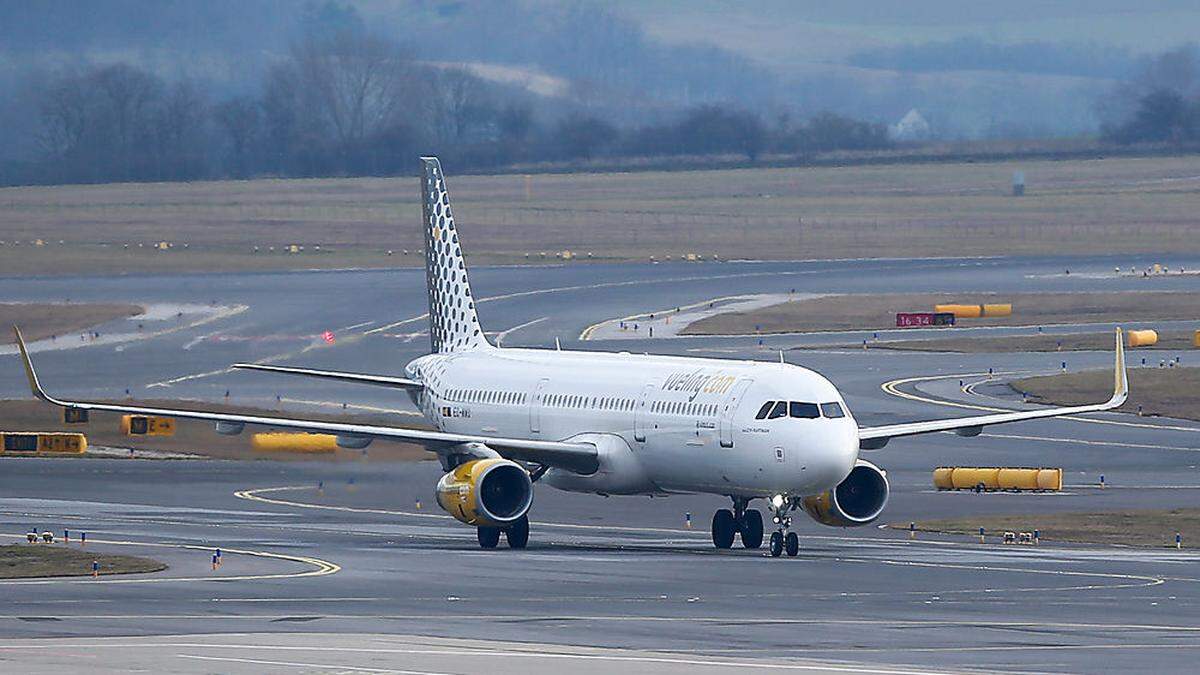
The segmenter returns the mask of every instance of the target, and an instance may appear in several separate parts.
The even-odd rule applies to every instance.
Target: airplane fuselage
[[[749,497],[769,497],[776,494],[811,494],[832,488],[847,476],[858,459],[857,425],[836,388],[818,373],[790,364],[618,353],[487,348],[419,357],[408,365],[408,375],[425,383],[416,401],[426,418],[441,431],[542,440],[584,440],[601,446],[601,470],[589,476],[551,469],[545,480],[559,489],[608,494],[649,494],[669,492],[700,492]]]

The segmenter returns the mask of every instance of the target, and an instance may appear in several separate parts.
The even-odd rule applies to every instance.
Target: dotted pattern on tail
[[[467,272],[452,214],[444,177],[438,158],[423,158],[422,195],[431,346],[434,353],[458,351],[488,344],[481,331],[467,277]]]

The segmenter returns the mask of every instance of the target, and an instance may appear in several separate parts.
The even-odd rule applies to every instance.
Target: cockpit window
[[[840,403],[834,402],[830,402],[821,404],[821,410],[826,418],[841,418],[845,416],[845,414]]]
[[[760,420],[765,419],[773,406],[775,402],[773,401],[769,401],[764,403],[758,412],[755,419]]]
[[[813,403],[799,402],[794,401],[790,403],[790,416],[794,418],[811,419],[820,418],[820,413],[817,404]]]
[[[785,401],[776,402],[767,419],[774,419],[788,416],[788,403]]]

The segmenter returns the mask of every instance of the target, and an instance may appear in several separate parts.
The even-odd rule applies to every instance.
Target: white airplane
[[[534,483],[540,480],[562,490],[609,495],[656,495],[676,493],[709,493],[729,496],[733,508],[717,510],[711,522],[712,541],[717,548],[731,548],[737,535],[746,549],[763,545],[763,515],[749,504],[763,498],[772,513],[771,555],[796,555],[800,546],[789,515],[798,508],[826,526],[863,526],[877,519],[887,503],[890,488],[884,471],[859,457],[860,449],[881,449],[891,438],[945,431],[973,437],[989,425],[1109,410],[1126,401],[1127,384],[1120,328],[1116,332],[1115,391],[1105,403],[860,428],[835,385],[816,372],[785,363],[583,351],[496,348],[487,341],[479,323],[442,170],[437,158],[425,157],[421,176],[431,351],[407,364],[404,377],[237,363],[239,368],[396,388],[405,391],[435,430],[429,430],[68,400],[51,397],[41,387],[19,330],[16,336],[32,391],[38,398],[66,408],[213,421],[221,434],[238,434],[247,424],[335,435],[342,447],[363,448],[375,438],[414,443],[436,452],[446,472],[437,485],[437,503],[459,521],[476,527],[480,547],[495,548],[502,532],[511,548],[527,546]]]

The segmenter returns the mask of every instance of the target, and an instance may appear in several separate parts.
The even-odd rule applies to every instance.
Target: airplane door
[[[730,390],[722,405],[719,422],[720,430],[720,447],[732,448],[734,444],[733,438],[734,416],[744,395],[752,380],[748,378],[744,378],[737,381]]]
[[[541,411],[543,403],[544,391],[549,381],[549,378],[542,378],[538,382],[529,400],[529,424],[531,433],[541,433]]]
[[[651,393],[656,389],[656,384],[652,383],[645,386],[639,399],[636,404],[635,411],[634,440],[638,442],[645,442],[646,438],[646,428],[648,425],[650,398]]]

